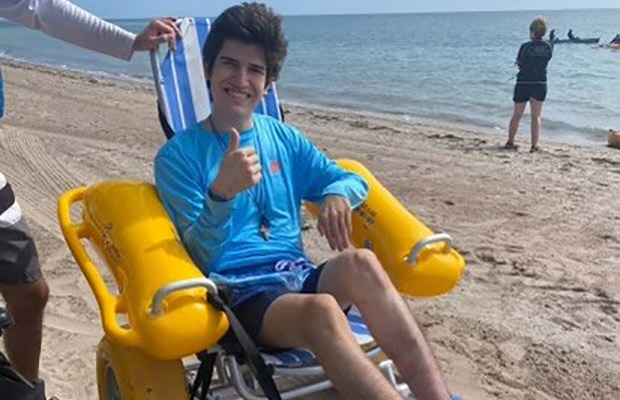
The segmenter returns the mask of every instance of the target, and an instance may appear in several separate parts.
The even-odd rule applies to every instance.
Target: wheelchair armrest
[[[337,162],[344,169],[356,173],[364,178],[369,186],[369,194],[365,202],[353,212],[352,222],[353,228],[352,242],[355,247],[370,249],[376,254],[399,292],[413,296],[433,296],[442,294],[454,288],[458,282],[464,269],[465,263],[461,255],[452,248],[452,238],[444,233],[436,235],[408,210],[361,164],[353,160],[342,159]],[[308,204],[309,211],[316,215],[319,209],[316,205]]]

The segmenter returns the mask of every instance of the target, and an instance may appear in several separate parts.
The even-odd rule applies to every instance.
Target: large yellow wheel
[[[181,360],[165,361],[154,359],[144,354],[138,349],[123,347],[104,337],[100,342],[97,351],[97,379],[99,396],[99,400],[185,400],[189,398],[183,367]]]

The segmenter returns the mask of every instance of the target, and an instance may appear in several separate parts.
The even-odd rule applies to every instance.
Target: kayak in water
[[[576,38],[572,39],[555,39],[553,40],[553,44],[594,44],[599,43],[600,39],[601,38]]]

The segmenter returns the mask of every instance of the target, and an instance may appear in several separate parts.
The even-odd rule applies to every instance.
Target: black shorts
[[[16,223],[6,226],[0,225],[0,284],[28,284],[38,281],[42,276],[37,251],[28,226],[23,216]]]
[[[537,83],[517,82],[514,89],[513,100],[515,103],[519,103],[528,102],[532,98],[541,102],[545,100],[547,93],[547,83]]]
[[[257,293],[231,307],[232,311],[246,330],[249,336],[257,343],[265,314],[269,306],[279,297],[290,292],[280,290],[278,291],[266,291]],[[317,292],[318,285],[320,276],[326,264],[326,262],[313,269],[304,281],[300,293],[312,294]],[[232,330],[229,330],[226,336],[223,340],[226,341],[231,340]]]

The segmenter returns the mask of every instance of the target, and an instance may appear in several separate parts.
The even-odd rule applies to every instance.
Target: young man
[[[263,4],[246,3],[228,9],[214,22],[203,53],[206,72],[214,102],[212,114],[204,121],[177,135],[161,149],[155,160],[155,178],[160,195],[185,245],[200,268],[223,287],[234,311],[255,341],[262,346],[276,348],[302,347],[312,350],[336,388],[344,397],[354,399],[400,399],[399,395],[362,352],[349,329],[344,310],[352,303],[360,309],[378,343],[395,363],[417,398],[427,400],[447,400],[449,396],[431,352],[405,303],[398,294],[372,251],[350,249],[351,210],[363,203],[368,191],[367,183],[357,175],[343,171],[318,150],[297,129],[268,117],[252,114],[271,82],[277,79],[287,51],[280,18]],[[302,199],[320,203],[318,228],[338,255],[316,268],[302,250],[300,208]]]
[[[0,291],[15,321],[15,326],[4,333],[5,348],[13,367],[36,385],[40,397],[44,398],[43,382],[38,379],[42,334],[43,312],[48,299],[48,287],[41,273],[36,248],[25,219],[9,183],[0,171]],[[65,0],[0,0],[0,16],[76,45],[124,60],[130,60],[134,51],[144,51],[166,42],[173,47],[178,31],[172,18],[154,19],[138,36],[100,19]]]

